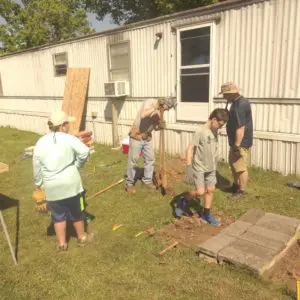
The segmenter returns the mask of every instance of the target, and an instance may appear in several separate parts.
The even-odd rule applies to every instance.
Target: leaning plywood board
[[[76,121],[71,124],[70,131],[71,134],[75,134],[80,130],[80,126],[84,110],[86,100],[87,100],[88,89],[90,69],[88,68],[68,68],[65,86],[64,98],[62,108],[63,111],[69,115],[76,117]]]

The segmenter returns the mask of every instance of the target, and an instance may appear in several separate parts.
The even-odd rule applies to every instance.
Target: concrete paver
[[[230,236],[237,237],[241,236],[244,232],[252,226],[254,226],[250,223],[238,220],[234,223],[233,223],[222,231],[222,233],[225,233]]]
[[[212,257],[217,258],[220,250],[227,246],[237,238],[230,236],[223,232],[221,232],[221,233],[214,237],[206,241],[199,246],[198,250],[202,253]]]
[[[253,225],[257,223],[265,214],[265,213],[262,209],[258,209],[255,208],[251,209],[238,220],[246,222],[253,224]]]
[[[294,218],[278,215],[271,213],[266,213],[256,224],[256,225],[278,232],[288,235],[294,235],[298,226],[300,226],[300,220]]]
[[[219,252],[218,259],[232,263],[246,268],[260,275],[266,264],[270,263],[273,257],[277,252],[269,248],[264,247],[242,239],[237,239]]]

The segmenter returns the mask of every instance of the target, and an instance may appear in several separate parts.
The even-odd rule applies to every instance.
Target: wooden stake
[[[173,248],[178,245],[179,242],[177,241],[175,242],[160,252],[159,251],[159,255],[163,255],[169,250]]]
[[[118,101],[114,99],[112,99],[112,127],[113,143],[113,147],[118,147],[119,145],[118,128],[118,114],[115,101]]]

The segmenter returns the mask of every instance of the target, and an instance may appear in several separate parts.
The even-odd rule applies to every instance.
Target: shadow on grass
[[[86,202],[86,191],[84,191],[82,195],[83,199],[83,211],[82,211],[85,229],[85,232],[87,232],[88,228],[88,224],[93,220],[95,219],[95,216],[91,214],[89,214],[86,210],[87,206],[88,206]],[[77,238],[77,235],[73,225],[73,222],[69,221],[67,221],[66,235],[66,239],[68,243],[72,236],[73,237]],[[55,233],[54,224],[51,222],[47,228],[47,235],[50,236],[55,236]]]
[[[11,198],[7,196],[0,193],[0,209],[1,211],[14,207],[16,207],[16,226],[15,245],[15,256],[17,261],[18,261],[18,257],[19,241],[20,220],[20,213],[19,200]]]
[[[217,177],[217,181],[216,188],[219,189],[224,192],[228,193],[232,192],[230,190],[231,183],[228,179],[224,177],[217,171],[216,174]]]
[[[202,206],[199,198],[196,198],[196,199],[189,201],[187,201],[185,206],[184,207],[183,211],[183,215],[190,216],[192,216],[194,213],[201,214],[203,210],[203,206]],[[183,193],[177,195],[171,200],[170,204],[172,211],[172,213],[173,217],[177,218],[177,216],[175,212],[175,210],[178,204],[180,204],[181,199],[187,194],[187,192],[183,192]]]

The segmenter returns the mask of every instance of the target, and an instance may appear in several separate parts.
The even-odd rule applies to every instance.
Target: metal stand
[[[1,224],[3,228],[7,241],[9,246],[12,258],[15,265],[19,264],[17,262],[17,261],[10,239],[7,229],[6,225],[4,221],[3,215],[1,209],[0,212],[0,218]]]

